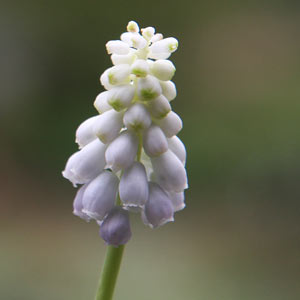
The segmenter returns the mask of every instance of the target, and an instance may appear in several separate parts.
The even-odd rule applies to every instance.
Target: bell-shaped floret
[[[108,102],[116,111],[120,111],[127,107],[129,107],[134,96],[135,91],[135,87],[133,85],[129,84],[127,85],[123,85],[115,87],[109,91],[108,98]]]
[[[138,33],[128,32],[126,32],[121,35],[121,40],[129,45],[129,47],[132,47],[138,49],[142,49],[146,47],[147,45],[147,41]]]
[[[129,64],[120,64],[112,67],[107,70],[109,84],[114,85],[127,84],[130,82],[130,78],[129,76],[131,72],[131,68]]]
[[[185,147],[183,143],[177,136],[173,136],[173,137],[168,139],[168,142],[169,148],[179,159],[183,164],[184,166],[186,162],[186,151]]]
[[[150,70],[149,65],[146,60],[142,59],[138,59],[132,64],[131,69],[131,73],[139,77],[145,77],[149,74]]]
[[[105,170],[93,180],[89,183],[83,194],[82,202],[83,206],[82,212],[90,217],[99,221],[103,220],[110,210],[114,207],[117,193],[119,180],[117,176],[113,172]]]
[[[160,80],[164,81],[168,81],[171,80],[175,73],[176,69],[174,65],[171,61],[167,60],[163,60],[159,59],[161,60],[156,60],[151,66],[151,73],[155,76]]]
[[[105,155],[107,167],[110,168],[115,172],[128,167],[133,163],[135,158],[137,154],[138,145],[138,141],[137,136],[133,133],[126,130],[121,133],[115,140],[113,140],[106,150]]]
[[[148,225],[153,228],[164,225],[166,223],[174,220],[173,216],[174,212],[172,203],[167,193],[157,184],[150,182],[149,185],[149,198],[145,205],[144,214],[144,222]]]
[[[154,76],[148,75],[146,77],[138,79],[137,88],[138,95],[142,101],[143,100],[148,101],[156,98],[162,93],[162,89],[159,82]]]
[[[125,207],[134,208],[138,208],[144,206],[149,196],[147,175],[145,168],[140,162],[134,162],[129,168],[125,169],[120,181],[119,188],[119,192],[120,198]]]
[[[108,104],[108,98],[109,92],[107,91],[103,92],[101,92],[96,98],[94,102],[94,106],[96,109],[100,114],[113,108]]]
[[[76,131],[76,137],[75,141],[79,146],[80,150],[82,148],[97,138],[93,131],[93,127],[95,123],[100,116],[98,115],[90,118],[81,123]]]
[[[123,114],[122,112],[118,112],[114,110],[110,110],[110,111],[105,112],[99,116],[93,126],[93,131],[96,136],[104,143],[109,143],[117,137],[123,125]]]
[[[113,40],[106,43],[106,47],[108,54],[112,54],[125,55],[129,53],[130,48],[127,43],[124,42],[119,40]]]
[[[73,202],[73,214],[85,220],[85,221],[89,221],[90,219],[90,217],[86,214],[82,212],[83,207],[82,198],[83,200],[83,195],[85,190],[88,185],[88,183],[79,188],[79,189],[76,194],[75,198]]]
[[[153,169],[157,178],[157,182],[165,189],[168,191],[181,192],[188,187],[187,182],[187,178],[186,171],[182,163],[174,153],[170,150],[169,150],[159,156],[151,158]]]
[[[184,192],[177,193],[171,192],[169,193],[169,197],[173,205],[174,212],[180,211],[181,210],[185,208],[184,196]]]
[[[154,118],[160,119],[166,117],[169,112],[171,111],[171,107],[169,102],[165,96],[163,95],[161,95],[159,96],[153,100],[148,102],[149,111]]]
[[[88,144],[84,148],[77,152],[72,155],[67,162],[65,169],[62,173],[64,177],[71,181],[75,187],[78,184],[84,184],[90,181],[96,177],[103,169],[105,165],[105,158],[104,154],[106,149],[106,145],[96,138],[95,140]]]
[[[123,120],[124,120],[124,125],[129,129],[137,131],[146,129],[147,128],[151,125],[151,119],[150,115],[148,111],[143,104],[137,103],[135,103],[125,112]]]
[[[172,53],[177,50],[178,46],[178,40],[172,37],[170,38],[166,38],[153,43],[149,48],[150,50],[149,58],[158,59],[164,59],[168,58],[171,54]]]
[[[125,210],[120,207],[114,207],[109,213],[100,226],[100,235],[107,244],[117,247],[126,244],[130,240],[131,236],[131,231],[128,211]]]
[[[112,54],[111,57],[112,63],[115,65],[126,64],[130,65],[135,61],[137,57],[135,53],[136,53],[136,50],[132,49],[130,49],[130,52],[128,54],[124,55]]]
[[[160,81],[160,83],[162,90],[162,94],[170,101],[171,101],[176,98],[177,92],[176,87],[174,83],[171,81]]]
[[[158,156],[167,151],[168,149],[168,143],[166,138],[160,127],[157,126],[153,124],[146,130],[145,130],[143,138],[143,146],[146,154],[151,157]]]
[[[164,119],[159,120],[158,124],[161,128],[167,137],[169,138],[175,135],[177,135],[182,128],[182,122],[181,118],[175,113],[176,112],[170,111]]]

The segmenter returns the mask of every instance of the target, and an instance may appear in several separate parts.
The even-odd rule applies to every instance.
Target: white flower
[[[156,60],[151,66],[151,70],[152,74],[158,78],[158,79],[163,81],[167,81],[171,80],[175,73],[176,69],[174,65],[171,61],[167,60],[159,59],[160,60]]]
[[[77,193],[73,203],[73,213],[85,220],[95,219],[100,226],[100,235],[108,245],[118,246],[127,243],[131,236],[128,212],[140,212],[144,223],[154,228],[173,220],[174,212],[185,208],[184,191],[188,186],[185,166],[186,158],[185,146],[176,135],[182,128],[182,120],[172,109],[170,103],[177,95],[176,86],[172,81],[176,68],[168,58],[178,48],[178,41],[174,38],[163,38],[162,33],[156,33],[154,27],[147,27],[141,30],[136,22],[130,21],[127,26],[127,32],[121,34],[120,40],[114,40],[106,43],[107,52],[111,55],[113,66],[104,71],[99,80],[105,89],[95,98],[94,105],[99,114],[82,122],[76,131],[76,140],[81,150],[73,154],[67,162],[63,175],[75,185],[83,184]]]
[[[80,125],[76,131],[76,137],[75,141],[79,146],[80,150],[82,148],[97,138],[93,130],[93,127],[95,123],[100,116],[98,115],[96,116],[94,116],[86,120],[82,123]]]
[[[143,100],[148,101],[156,98],[162,93],[162,89],[157,78],[153,77],[155,76],[148,75],[147,77],[141,78],[138,79],[137,89],[138,95],[142,101]]]
[[[179,133],[179,132],[182,128],[182,121],[178,115],[175,112],[171,111],[170,111],[164,119],[159,120],[158,124],[161,128],[167,137],[169,138]]]
[[[95,135],[105,144],[110,142],[114,140],[118,135],[123,125],[122,118],[123,118],[123,114],[122,112],[118,112],[114,110],[110,110],[105,112],[98,117],[93,124],[93,129],[94,135]]]
[[[138,147],[138,141],[136,135],[128,131],[124,131],[114,140],[110,143],[105,153],[106,162],[108,167],[115,171],[120,171],[118,170],[124,169],[130,166],[133,162],[136,156]]]
[[[150,115],[148,111],[143,104],[137,103],[133,105],[125,112],[123,120],[124,121],[124,125],[129,129],[137,131],[146,129],[147,128],[151,125],[151,119]]]
[[[113,108],[108,104],[108,98],[109,92],[107,91],[100,93],[96,98],[94,102],[94,106],[96,109],[100,114]]]
[[[123,85],[115,87],[109,91],[108,98],[108,102],[115,110],[119,111],[125,109],[123,108],[129,107],[134,96],[135,90],[134,86],[130,84],[126,85]]]

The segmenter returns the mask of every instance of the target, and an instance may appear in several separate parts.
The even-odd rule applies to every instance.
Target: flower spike
[[[80,124],[76,132],[76,140],[80,150],[71,156],[67,162],[63,175],[75,185],[82,184],[77,193],[73,205],[73,213],[86,221],[95,220],[100,226],[100,235],[107,244],[117,247],[128,242],[131,236],[129,217],[130,212],[139,212],[144,223],[154,229],[174,219],[174,213],[185,208],[184,191],[188,186],[185,166],[186,160],[185,146],[177,136],[182,128],[182,120],[172,109],[170,102],[175,99],[177,92],[173,79],[176,69],[169,57],[178,49],[178,40],[172,37],[165,38],[152,27],[146,27],[140,30],[139,25],[134,21],[130,21],[126,27],[127,31],[121,34],[119,39],[106,42],[107,53],[111,55],[112,66],[103,72],[99,81],[105,89],[96,98],[93,103],[98,113]]]

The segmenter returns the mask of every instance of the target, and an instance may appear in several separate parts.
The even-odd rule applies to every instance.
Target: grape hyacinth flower
[[[177,95],[175,84],[171,81],[176,71],[174,64],[168,59],[178,46],[178,41],[171,37],[165,38],[151,26],[140,30],[136,22],[130,21],[127,26],[127,32],[121,34],[120,40],[109,41],[106,45],[107,52],[111,55],[113,66],[104,71],[100,78],[101,85],[106,89],[98,95],[94,103],[97,113],[79,125],[75,135],[79,150],[70,157],[63,172],[63,176],[72,182],[74,186],[81,185],[76,195],[73,205],[75,215],[87,221],[95,220],[100,227],[100,235],[109,246],[107,257],[103,272],[103,278],[115,268],[115,276],[109,288],[104,278],[100,283],[97,299],[111,299],[124,245],[128,242],[131,236],[129,217],[130,213],[140,213],[142,221],[153,229],[174,220],[174,213],[184,208],[184,190],[188,188],[186,169],[186,151],[184,145],[177,135],[182,128],[182,122],[179,116],[173,111],[170,103]]]

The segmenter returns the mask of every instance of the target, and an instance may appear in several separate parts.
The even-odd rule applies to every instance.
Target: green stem
[[[115,287],[119,271],[123,253],[125,245],[122,245],[118,247],[108,246],[105,259],[104,264],[101,275],[98,289],[96,297],[96,300],[112,300]]]
[[[138,138],[139,138],[139,142],[137,154],[137,161],[140,162],[141,158],[142,151],[143,145],[143,138],[142,133],[139,133]]]

